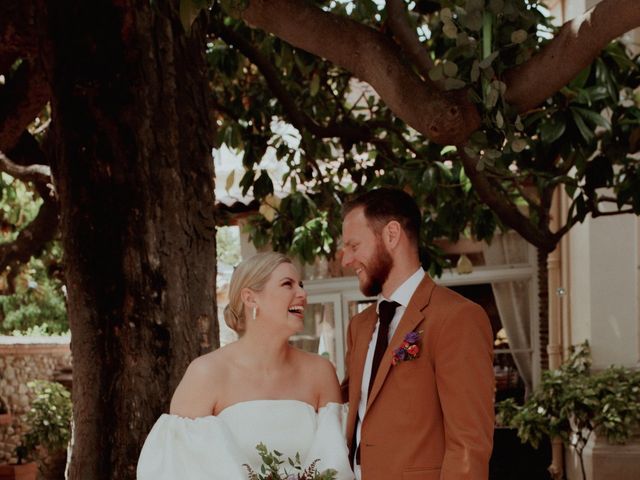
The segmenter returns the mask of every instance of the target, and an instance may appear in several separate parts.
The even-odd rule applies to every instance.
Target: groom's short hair
[[[387,223],[394,220],[400,224],[410,240],[417,247],[419,243],[421,219],[421,213],[414,199],[407,193],[400,189],[384,187],[369,191],[345,203],[343,207],[343,219],[353,210],[362,207],[365,217],[375,233],[379,234]]]

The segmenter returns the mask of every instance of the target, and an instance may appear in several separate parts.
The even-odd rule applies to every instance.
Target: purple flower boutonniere
[[[417,332],[413,331],[407,333],[401,346],[393,351],[392,366],[396,366],[399,362],[413,360],[419,357],[420,347],[418,344],[421,338],[422,330]]]

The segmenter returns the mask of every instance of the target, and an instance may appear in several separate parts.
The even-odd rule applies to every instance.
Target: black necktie
[[[380,364],[388,345],[389,326],[394,316],[396,309],[399,305],[397,302],[391,301],[382,301],[379,306],[379,324],[375,349],[371,369],[371,374],[368,389],[368,394],[369,396]]]
[[[369,397],[380,363],[388,345],[388,339],[389,327],[395,313],[396,308],[400,305],[396,302],[386,301],[382,301],[378,307],[379,317],[379,323],[377,336],[373,359],[371,369],[371,373],[368,386],[368,395]],[[356,427],[354,429],[351,447],[353,453],[350,455],[351,465],[360,464],[360,446],[357,442],[357,426],[360,421],[358,415],[356,418]]]

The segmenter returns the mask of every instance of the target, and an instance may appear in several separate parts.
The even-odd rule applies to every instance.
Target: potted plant
[[[70,394],[60,383],[45,381],[29,382],[28,386],[35,392],[35,396],[25,417],[25,421],[28,426],[28,431],[23,437],[20,446],[15,450],[19,461],[14,465],[0,465],[0,480],[35,480],[38,472],[37,459],[40,463],[40,468],[45,478],[58,479],[64,477],[64,471],[66,463],[66,450],[70,437],[70,427],[72,410]]]
[[[534,393],[522,405],[518,405],[511,399],[498,403],[498,421],[504,425],[517,429],[519,438],[536,448],[545,435],[551,438],[559,437],[571,448],[575,451],[580,462],[582,477],[586,480],[583,452],[593,432],[606,438],[612,444],[623,443],[635,434],[640,426],[640,371],[614,366],[592,374],[589,344],[586,342],[580,346],[572,347],[569,361],[556,370],[544,372],[541,383]]]
[[[38,466],[35,461],[27,461],[28,453],[28,449],[22,444],[16,448],[16,454],[19,460],[14,464],[0,464],[0,480],[37,480]]]

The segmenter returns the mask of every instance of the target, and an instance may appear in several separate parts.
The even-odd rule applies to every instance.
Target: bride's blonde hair
[[[225,322],[229,327],[240,335],[246,330],[246,314],[243,302],[241,296],[241,292],[245,287],[257,292],[261,292],[272,273],[279,265],[286,263],[292,263],[288,257],[280,253],[274,252],[259,253],[241,262],[235,269],[231,278],[229,290],[229,302],[224,311],[224,316]]]

